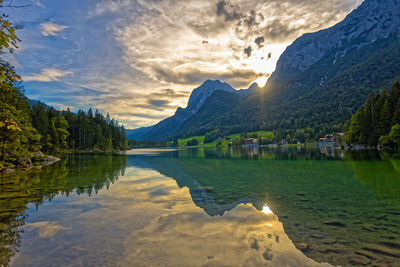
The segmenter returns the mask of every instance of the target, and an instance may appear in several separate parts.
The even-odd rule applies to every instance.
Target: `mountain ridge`
[[[134,137],[138,140],[165,140],[171,137],[179,130],[183,123],[196,114],[210,96],[217,91],[222,91],[236,94],[241,97],[245,97],[252,93],[257,88],[253,85],[248,89],[236,90],[228,84],[219,80],[206,80],[203,84],[193,90],[189,98],[187,106],[185,108],[179,107],[173,116],[167,118],[152,126],[136,129],[136,132],[132,132],[133,130],[129,130],[129,136]]]
[[[293,135],[296,130],[303,129],[310,138],[317,139],[328,132],[344,130],[346,122],[351,116],[364,102],[370,92],[377,92],[382,88],[389,89],[395,80],[400,79],[400,0],[365,0],[361,5],[350,13],[344,20],[329,28],[313,33],[305,34],[294,41],[284,52],[278,61],[276,70],[263,88],[250,93],[228,111],[216,113],[209,113],[208,118],[193,124],[191,128],[180,129],[189,118],[189,116],[163,138],[184,136],[186,131],[193,135],[204,134],[204,124],[211,131],[218,128],[226,135],[235,131],[270,130],[280,130],[284,136]]]

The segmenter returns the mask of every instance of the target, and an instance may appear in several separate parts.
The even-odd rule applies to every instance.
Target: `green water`
[[[400,266],[400,156],[395,154],[372,152],[321,151],[312,149],[288,148],[272,150],[191,149],[176,151],[134,150],[124,154],[90,154],[68,155],[54,165],[37,170],[4,175],[0,179],[0,265],[23,266],[206,266],[327,266],[331,265],[352,266]]]

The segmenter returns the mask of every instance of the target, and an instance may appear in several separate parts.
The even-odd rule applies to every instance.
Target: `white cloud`
[[[91,68],[90,80],[86,79],[87,87],[98,88],[104,92],[87,102],[96,103],[96,107],[108,112],[118,119],[132,127],[154,124],[162,118],[173,114],[178,106],[185,106],[188,98],[188,94],[178,98],[166,98],[172,102],[167,105],[157,107],[146,104],[149,99],[164,99],[154,95],[165,87],[188,92],[207,79],[221,79],[238,89],[246,87],[254,81],[264,81],[274,71],[277,60],[286,47],[300,35],[331,26],[344,18],[362,0],[333,0],[329,1],[311,0],[272,0],[268,1],[250,0],[209,0],[205,1],[193,0],[180,1],[176,0],[103,0],[98,2],[88,14],[90,18],[107,18],[107,26],[115,35],[117,42],[122,48],[124,61],[129,67],[123,72],[100,72],[95,74]],[[246,55],[243,50],[251,46],[251,56]],[[262,44],[254,41],[260,37],[264,38]]]
[[[174,113],[177,107],[186,105],[190,91],[207,79],[219,79],[229,83],[237,89],[246,87],[254,81],[264,81],[274,71],[276,62],[286,46],[302,34],[328,27],[339,21],[362,1],[360,0],[271,0],[267,1],[251,0],[102,0],[96,1],[68,0],[71,6],[80,5],[81,9],[72,9],[62,17],[49,17],[50,21],[60,21],[69,26],[68,37],[60,46],[58,38],[39,38],[43,43],[28,42],[31,50],[23,50],[26,54],[21,64],[26,68],[28,58],[37,63],[28,69],[40,66],[58,66],[57,69],[39,69],[36,74],[25,75],[25,81],[59,81],[57,88],[66,87],[65,93],[61,94],[48,84],[34,85],[45,89],[50,102],[82,108],[93,107],[105,112],[131,127],[150,125]],[[44,22],[41,26],[42,35],[49,36],[63,33],[68,26]],[[187,94],[161,96],[156,93],[164,92],[165,87],[175,91],[183,91]],[[49,13],[56,14],[60,12],[59,7],[45,5]],[[71,74],[63,70],[74,69],[74,75]],[[250,47],[247,51],[251,51],[248,56],[243,50]],[[44,45],[40,49],[33,46]],[[256,39],[264,41],[256,43]]]
[[[57,24],[49,22],[45,22],[47,23],[43,23],[39,26],[41,26],[41,34],[44,36],[55,36],[59,34],[59,32],[63,31],[65,29],[69,28],[68,26],[62,25]]]
[[[333,0],[325,3],[318,0],[273,0],[269,1],[247,0],[231,0],[207,1],[187,0],[183,5],[181,1],[173,0],[151,1],[120,1],[108,2],[97,6],[98,13],[105,12],[117,13],[129,21],[128,15],[130,10],[138,7],[143,12],[129,23],[114,25],[117,39],[124,49],[126,63],[134,69],[142,71],[153,81],[153,85],[160,85],[173,87],[180,86],[193,86],[209,78],[218,79],[223,79],[235,87],[244,87],[262,77],[267,77],[274,71],[277,60],[288,44],[304,33],[316,31],[334,24],[344,18],[344,16],[360,3],[360,0],[347,1],[341,0]],[[262,46],[256,44],[255,40],[261,36],[265,41]],[[252,52],[246,54],[243,50],[247,49]]]
[[[32,0],[32,3],[37,6],[41,8],[45,8],[44,4],[39,1],[41,0]]]
[[[44,82],[48,82],[57,81],[61,78],[72,73],[73,72],[67,71],[65,71],[54,68],[45,68],[47,69],[43,69],[40,73],[31,75],[27,75],[23,78],[25,82],[35,81]]]

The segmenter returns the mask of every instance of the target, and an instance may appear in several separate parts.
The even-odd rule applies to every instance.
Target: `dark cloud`
[[[250,28],[251,27],[255,25],[258,25],[258,22],[256,20],[256,14],[254,10],[251,10],[249,14],[246,17],[245,15],[243,21],[246,26]]]
[[[262,4],[258,5],[249,11],[245,11],[246,6],[233,5],[227,0],[221,0],[217,2],[216,11],[217,16],[224,18],[224,22],[232,27],[238,38],[244,41],[248,41],[252,36],[263,35],[265,38],[265,43],[278,43],[290,41],[298,37],[303,33],[316,31],[338,21],[341,12],[348,12],[350,7],[354,7],[357,0],[349,1],[344,1],[336,0],[332,3],[320,3],[320,0],[271,0]],[[262,5],[269,10],[259,11],[256,7]],[[293,22],[300,19],[304,19],[304,23],[297,24]],[[317,14],[319,15],[304,17],[304,14]],[[319,14],[324,14],[323,20]],[[264,21],[267,15],[268,21]]]
[[[228,4],[228,6],[225,0],[219,0],[217,4],[217,8],[216,12],[217,16],[223,16],[226,22],[227,21],[233,21],[241,19],[242,15],[239,13],[240,11],[237,6],[235,6]],[[227,9],[229,8],[230,10]]]
[[[248,47],[243,50],[246,55],[248,56],[246,57],[250,57],[252,53],[252,49],[250,46]]]
[[[260,36],[261,37],[257,37],[254,42],[258,45],[259,48],[262,48],[264,45],[263,44],[265,40],[264,41],[264,37]]]
[[[156,71],[157,78],[165,82],[177,84],[191,85],[204,83],[203,82],[208,79],[215,80],[220,80],[228,83],[236,88],[242,88],[246,87],[249,83],[249,81],[253,81],[262,76],[269,76],[269,74],[262,73],[258,73],[253,70],[245,69],[235,69],[231,68],[224,72],[211,70],[209,71],[200,71],[197,69],[193,69],[189,68],[184,71],[175,72],[170,69],[166,70],[159,67]]]
[[[170,102],[169,100],[151,99],[149,99],[148,102],[150,105],[158,107],[163,107],[167,106]]]

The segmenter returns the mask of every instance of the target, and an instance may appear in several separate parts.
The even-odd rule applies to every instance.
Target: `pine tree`
[[[397,104],[400,99],[400,82],[398,81],[397,80],[391,88],[390,91],[389,104],[390,112],[393,113],[394,113],[395,109]]]
[[[346,134],[346,142],[350,144],[358,144],[362,143],[361,138],[360,140],[361,132],[361,124],[363,117],[363,112],[362,108],[354,114],[350,120],[350,124],[349,129]]]
[[[360,114],[358,115],[360,119],[360,125],[359,134],[360,134],[359,138],[359,142],[363,144],[369,144],[373,141],[374,137],[373,135],[373,131],[375,124],[374,108],[376,99],[373,93],[371,93],[368,98],[366,103],[362,109],[360,109]]]
[[[399,124],[400,124],[400,99],[399,99],[395,108],[392,121],[392,125]]]
[[[392,115],[390,111],[389,99],[386,99],[384,104],[380,113],[380,118],[378,126],[379,126],[378,131],[379,136],[384,136],[389,134],[391,127],[392,119]]]
[[[387,95],[386,91],[383,90],[376,96],[375,101],[373,106],[372,115],[372,122],[371,127],[369,130],[370,134],[368,135],[370,136],[369,141],[367,144],[372,146],[376,146],[378,143],[380,135],[380,127],[379,125],[380,121],[380,117],[383,107],[388,96]],[[367,104],[368,106],[368,102],[367,100]]]

